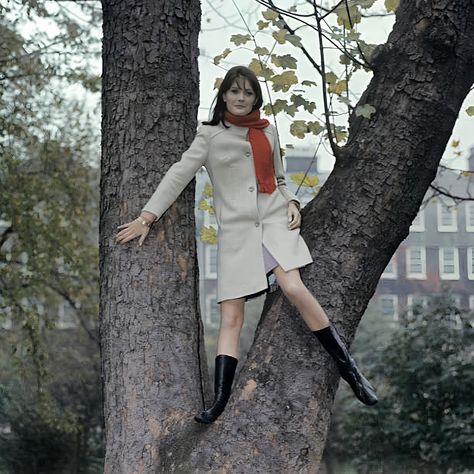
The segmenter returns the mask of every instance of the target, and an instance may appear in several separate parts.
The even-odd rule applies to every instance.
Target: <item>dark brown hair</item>
[[[211,120],[202,123],[205,125],[216,125],[220,122],[226,127],[224,120],[224,114],[226,110],[226,106],[222,96],[232,87],[235,80],[240,78],[247,79],[256,95],[256,101],[253,106],[252,111],[260,109],[263,103],[262,92],[259,82],[253,71],[244,66],[233,66],[226,74],[218,90],[216,98],[214,99],[215,105],[213,109],[213,114]]]

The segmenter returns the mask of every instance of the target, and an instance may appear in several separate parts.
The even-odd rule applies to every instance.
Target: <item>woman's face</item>
[[[247,115],[251,112],[256,100],[256,95],[251,85],[247,79],[243,78],[238,78],[233,83],[231,87],[222,96],[228,111],[232,114],[238,116],[243,116]]]

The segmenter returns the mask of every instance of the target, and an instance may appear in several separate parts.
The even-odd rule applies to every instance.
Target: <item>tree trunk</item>
[[[200,377],[206,382],[196,295],[192,188],[187,191],[156,226],[142,251],[131,245],[118,249],[111,238],[117,224],[133,218],[171,162],[176,160],[193,134],[197,89],[188,111],[185,96],[192,87],[183,87],[188,79],[197,88],[193,44],[185,42],[185,25],[197,24],[197,7],[178,10],[183,3],[167,8],[152,2],[123,7],[104,0],[104,122],[101,218],[101,325],[107,441],[106,472],[143,472],[314,473],[318,471],[338,378],[336,368],[291,306],[279,292],[268,297],[254,341],[223,416],[211,426],[196,425],[191,417],[202,404]],[[424,1],[402,0],[388,42],[377,50],[373,59],[374,77],[359,103],[373,105],[377,112],[369,119],[351,116],[348,144],[340,150],[334,170],[316,199],[304,209],[302,233],[316,261],[302,272],[302,277],[348,342],[352,341],[357,325],[388,261],[409,230],[409,226],[435,173],[464,99],[474,80],[474,5],[472,1]],[[144,160],[163,151],[162,160]]]
[[[179,428],[190,415],[202,408],[203,374],[207,374],[198,301],[198,274],[195,245],[194,198],[194,181],[184,192],[159,223],[154,225],[141,249],[135,240],[125,246],[115,244],[116,227],[135,218],[168,168],[190,144],[195,133],[199,93],[197,61],[200,23],[200,5],[198,0],[144,0],[129,2],[103,0],[103,120],[100,229],[101,315],[100,323],[106,442],[105,473],[129,473],[154,472],[159,464],[159,440]]]

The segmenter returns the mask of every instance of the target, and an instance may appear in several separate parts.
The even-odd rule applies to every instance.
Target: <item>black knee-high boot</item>
[[[195,421],[203,423],[213,423],[220,415],[223,412],[231,393],[231,389],[238,361],[235,357],[223,354],[216,356],[215,363],[215,371],[214,390],[215,398],[212,406],[195,416]]]
[[[325,349],[332,357],[336,361],[341,377],[349,384],[357,398],[363,403],[367,405],[372,405],[376,404],[378,400],[374,388],[360,372],[356,365],[347,348],[334,327],[331,325],[327,327],[313,332]]]

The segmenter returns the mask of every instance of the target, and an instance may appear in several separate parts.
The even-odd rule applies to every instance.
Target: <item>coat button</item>
[[[253,192],[255,188],[252,186],[251,186],[247,189],[251,192]]]
[[[260,223],[259,222],[255,222],[255,227],[259,227]]]
[[[250,152],[246,152],[245,155],[246,156],[248,157],[252,154]]]

